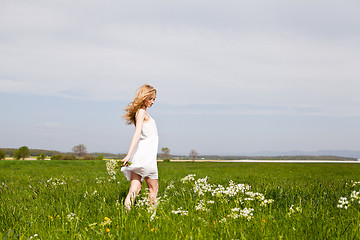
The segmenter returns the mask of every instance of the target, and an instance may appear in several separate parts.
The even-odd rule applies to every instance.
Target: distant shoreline
[[[176,159],[171,159],[170,162],[206,162],[227,163],[351,163],[360,164],[360,159],[356,160],[316,160],[312,159],[302,160],[295,160],[287,159],[281,160],[271,159],[263,160],[265,159],[260,160],[246,159],[232,160],[210,159],[198,159],[194,161],[188,159],[184,160]],[[12,158],[7,158],[4,160],[17,161],[60,161],[58,160],[51,160],[47,158],[48,159],[42,160],[38,160],[35,158],[25,158],[24,160],[20,159],[21,160],[16,160]],[[80,161],[85,161],[80,159],[75,159],[73,160],[63,160],[66,161],[75,161],[79,160]],[[156,160],[159,162],[164,162],[164,160],[160,159]],[[89,161],[95,161],[93,160],[86,160]],[[103,159],[106,160],[111,160],[109,159]],[[95,160],[98,161],[100,160]]]
[[[310,160],[312,159],[306,160],[271,160],[273,159],[267,160],[254,160],[250,159],[234,160],[208,160],[203,159],[199,160],[195,160],[195,162],[221,162],[232,163],[236,162],[239,163],[243,162],[248,163],[360,163],[360,160],[354,161],[349,161],[341,160],[343,161],[335,160]],[[170,162],[193,162],[193,160],[170,160]],[[162,160],[157,160],[160,161],[164,161]]]

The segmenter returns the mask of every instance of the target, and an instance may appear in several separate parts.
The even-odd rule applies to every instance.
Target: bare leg
[[[158,184],[158,180],[157,179],[153,179],[145,178],[145,180],[149,189],[149,193],[148,198],[150,206],[151,205],[156,205],[157,201],[158,188],[159,188]]]
[[[133,172],[131,172],[131,176],[130,187],[129,192],[125,200],[124,204],[126,209],[129,210],[130,210],[131,206],[134,202],[136,197],[139,193],[141,189],[141,176]]]

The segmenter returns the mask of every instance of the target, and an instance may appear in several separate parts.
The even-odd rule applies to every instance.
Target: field
[[[360,164],[238,163],[181,163],[169,162],[159,163],[160,200],[156,207],[147,205],[145,183],[142,192],[131,211],[125,212],[123,205],[123,200],[127,193],[129,184],[121,174],[115,180],[110,179],[103,161],[0,161],[0,238],[5,239],[360,239]]]

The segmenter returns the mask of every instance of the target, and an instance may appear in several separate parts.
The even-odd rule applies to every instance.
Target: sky
[[[24,145],[30,148],[70,151],[74,145],[84,144],[89,152],[126,153],[135,127],[126,125],[121,117],[127,104],[132,101],[138,88],[143,84],[152,84],[158,91],[156,102],[148,112],[156,121],[159,134],[159,148],[168,147],[172,154],[188,155],[192,148],[201,154],[238,155],[260,151],[360,150],[360,27],[360,1],[279,1],[192,0],[188,1],[123,1],[71,0],[51,1],[0,0],[0,9],[0,147],[17,148]]]

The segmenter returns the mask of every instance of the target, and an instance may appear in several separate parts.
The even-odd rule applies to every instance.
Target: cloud
[[[26,89],[29,84],[26,82],[21,82],[12,80],[4,79],[0,79],[0,83],[1,89],[0,91],[5,92],[17,92],[26,91]]]
[[[202,115],[215,116],[289,116],[323,117],[360,117],[360,111],[358,108],[348,107],[327,107],[312,105],[276,105],[266,104],[262,105],[256,104],[192,104],[190,105],[184,105],[175,107],[173,106],[165,106],[161,105],[159,112],[164,114],[202,116]]]
[[[60,123],[56,122],[45,122],[43,125],[44,127],[49,128],[59,128],[61,126]]]
[[[39,130],[44,130],[46,131],[51,129],[58,130],[62,129],[63,130],[68,128],[63,126],[58,122],[45,122],[43,123],[32,123],[28,124],[28,127],[33,128]]]
[[[20,1],[15,3],[6,3],[0,22],[0,29],[4,37],[0,42],[0,92],[21,92],[39,95],[47,95],[96,101],[130,101],[134,95],[136,88],[145,83],[152,84],[159,89],[158,100],[176,106],[199,104],[247,105],[252,107],[236,111],[251,114],[296,114],[359,115],[360,101],[358,95],[360,71],[355,63],[360,63],[359,30],[353,26],[360,20],[354,9],[360,4],[353,1],[339,4],[317,1],[310,4],[279,1],[268,3],[239,3],[235,1],[225,1],[220,4],[216,1],[185,1],[181,3],[169,3],[165,1],[137,4],[111,2],[88,1],[76,4],[71,1],[50,4],[46,1],[39,1],[35,4]]]

